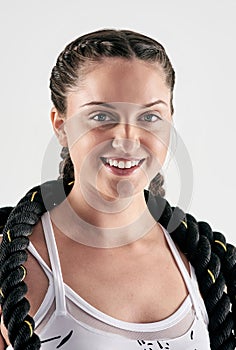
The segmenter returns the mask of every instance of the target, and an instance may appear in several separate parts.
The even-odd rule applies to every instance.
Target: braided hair
[[[145,199],[150,212],[157,222],[168,230],[172,238],[186,256],[195,269],[200,291],[204,300],[209,318],[208,328],[212,350],[228,350],[235,349],[236,343],[235,335],[236,327],[236,275],[236,248],[232,245],[227,243],[222,233],[213,231],[208,223],[196,220],[191,214],[185,213],[178,207],[172,207],[164,197],[166,193],[162,187],[164,180],[162,175],[158,174],[150,184],[149,190],[144,190]],[[24,281],[26,273],[25,263],[28,255],[27,250],[33,229],[43,214],[61,203],[72,190],[74,179],[74,172],[68,149],[64,146],[61,153],[62,161],[59,167],[60,175],[57,180],[48,181],[31,189],[18,203],[15,207],[0,208],[0,232],[3,236],[0,248],[0,302],[2,309],[4,323],[8,330],[8,337],[15,350],[33,350],[40,349],[40,339],[34,331],[34,320],[29,315],[30,304],[26,298],[27,286]],[[77,39],[67,46],[60,55],[52,72],[50,83],[52,102],[62,116],[66,113],[66,95],[78,82],[90,67],[90,63],[98,62],[103,57],[114,57],[118,56],[128,58],[137,57],[151,63],[159,62],[166,76],[166,81],[171,91],[171,104],[173,112],[172,100],[175,75],[173,69],[162,45],[143,35],[132,31],[106,29],[87,34]]]

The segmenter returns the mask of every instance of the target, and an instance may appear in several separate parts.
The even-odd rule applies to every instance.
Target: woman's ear
[[[56,135],[60,143],[63,147],[67,147],[68,145],[67,140],[67,136],[64,129],[64,125],[65,119],[62,117],[61,117],[59,113],[55,107],[52,107],[50,114],[50,116],[53,128]]]

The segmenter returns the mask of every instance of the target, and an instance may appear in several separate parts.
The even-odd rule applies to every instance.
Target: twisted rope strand
[[[212,232],[210,225],[204,222],[197,222],[193,216],[185,213],[179,208],[171,207],[165,198],[158,196],[154,196],[149,192],[145,190],[145,198],[151,214],[167,229],[172,228],[171,237],[184,253],[195,269],[200,291],[203,297],[209,317],[209,324],[208,328],[212,350],[235,350],[236,343],[234,334],[235,330],[236,261],[236,247],[226,243],[224,236],[218,232]],[[27,258],[27,249],[33,228],[45,211],[57,205],[69,194],[74,182],[73,178],[66,178],[47,182],[30,190],[20,201],[16,207],[7,211],[8,217],[3,230],[3,241],[0,248],[0,301],[2,306],[4,322],[8,329],[9,339],[15,350],[33,350],[40,349],[40,339],[34,332],[34,321],[28,314],[30,306],[28,301],[25,297],[27,290],[24,280],[26,272],[24,265]],[[227,284],[227,294],[223,291]]]
[[[216,350],[221,350],[225,349],[229,350],[234,349],[236,345],[235,334],[236,317],[235,313],[236,277],[236,249],[226,243],[224,236],[221,234],[212,232],[210,225],[204,222],[197,223],[193,216],[189,214],[185,214],[185,220],[186,225],[182,224],[181,208],[172,208],[167,201],[161,198],[155,198],[157,205],[161,205],[164,210],[162,214],[157,214],[153,206],[153,200],[150,210],[153,216],[168,230],[168,226],[171,220],[177,227],[171,234],[172,238],[186,256],[194,268],[196,273],[200,291],[205,303],[209,318],[209,324],[208,328],[210,337],[211,349]],[[224,292],[225,284],[231,292],[231,298]],[[214,241],[221,241],[223,245],[216,242]],[[229,261],[234,261],[231,266]],[[163,201],[167,202],[163,206]],[[225,258],[229,255],[228,259]],[[220,251],[220,254],[216,254]]]
[[[15,350],[24,349],[40,349],[40,341],[38,337],[34,332],[34,321],[28,314],[30,307],[28,300],[24,297],[27,292],[27,287],[24,281],[26,270],[24,264],[28,257],[27,250],[29,243],[29,237],[32,233],[33,228],[46,210],[58,204],[66,196],[62,188],[64,184],[63,181],[55,181],[45,183],[32,189],[23,197],[15,208],[7,212],[7,221],[3,230],[3,238],[0,249],[0,261],[1,265],[0,272],[1,295],[0,300],[2,307],[4,323],[8,329],[8,333],[9,339]]]

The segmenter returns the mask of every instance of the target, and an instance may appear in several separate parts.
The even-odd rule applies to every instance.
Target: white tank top
[[[149,323],[134,323],[122,321],[112,317],[100,311],[84,300],[67,285],[63,281],[59,257],[49,212],[45,212],[41,218],[52,270],[47,265],[30,242],[29,250],[35,257],[44,270],[49,280],[49,286],[45,297],[34,318],[35,322],[35,331],[40,337],[42,350],[52,350],[56,349],[69,350],[156,350],[164,349],[169,350],[210,350],[208,327],[209,322],[207,312],[199,291],[194,268],[190,264],[191,278],[172,239],[166,229],[161,225],[171,251],[181,272],[187,286],[189,294],[177,311],[167,318],[161,321]],[[6,350],[14,350],[9,345]]]

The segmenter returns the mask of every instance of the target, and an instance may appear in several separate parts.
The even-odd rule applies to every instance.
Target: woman
[[[159,171],[163,164],[167,153],[173,114],[172,104],[175,73],[162,45],[150,38],[130,30],[112,30],[106,29],[86,34],[70,43],[60,55],[52,72],[50,83],[53,105],[51,112],[51,122],[62,148],[59,180],[47,182],[30,190],[15,208],[1,208],[1,223],[3,230],[1,253],[0,289],[2,310],[2,349],[91,349],[219,349],[234,349],[236,344],[234,335],[235,315],[235,287],[234,278],[235,248],[226,242],[222,234],[212,231],[208,223],[195,221],[194,217],[178,208],[173,209],[164,198],[163,179]],[[144,189],[149,182],[149,191]]]

